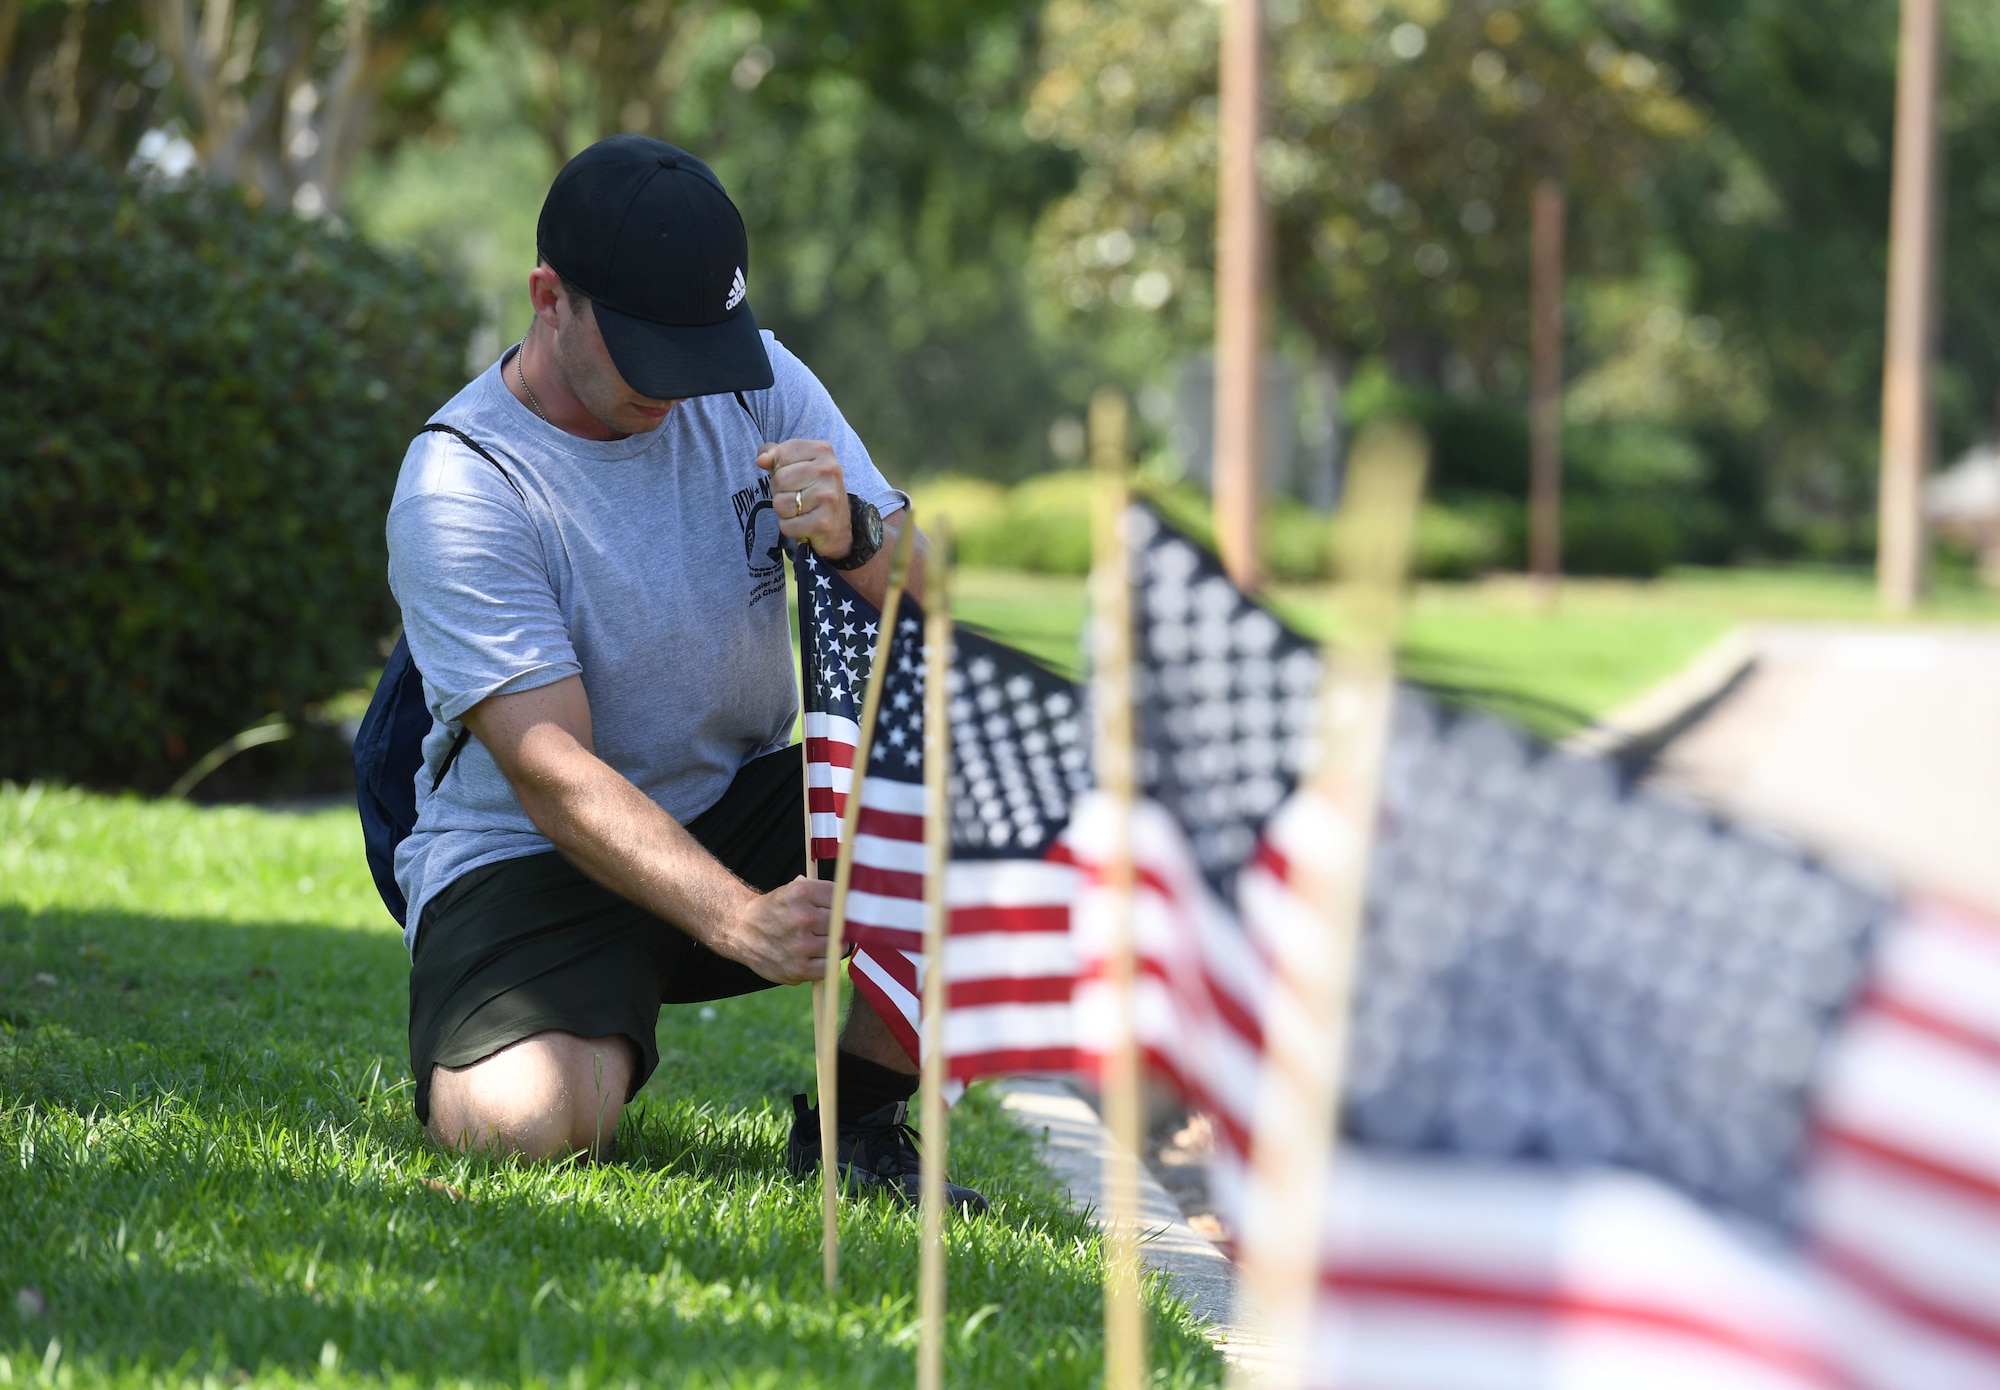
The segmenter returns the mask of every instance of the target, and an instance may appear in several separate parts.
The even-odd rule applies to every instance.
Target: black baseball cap
[[[592,301],[599,330],[617,369],[631,388],[652,399],[673,399],[769,388],[775,378],[747,297],[747,237],[741,216],[712,171],[699,159],[662,141],[628,133],[602,140],[573,157],[557,175],[541,209],[537,231],[538,254],[554,271]]]

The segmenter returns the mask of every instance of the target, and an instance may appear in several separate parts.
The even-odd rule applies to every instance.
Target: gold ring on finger
[[[803,490],[797,490],[794,495],[794,516],[796,517],[803,514],[804,509],[803,498]]]

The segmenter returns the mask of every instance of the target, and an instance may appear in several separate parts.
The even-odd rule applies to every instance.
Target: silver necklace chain
[[[525,355],[525,338],[515,354],[518,379],[527,395],[529,403],[537,415],[546,423],[552,423],[540,405],[526,377],[523,363]]]

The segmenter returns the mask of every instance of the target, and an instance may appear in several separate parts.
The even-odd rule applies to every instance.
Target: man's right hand
[[[738,916],[708,942],[716,952],[748,966],[761,977],[778,984],[795,984],[824,978],[834,884],[802,876],[791,883],[749,899]]]

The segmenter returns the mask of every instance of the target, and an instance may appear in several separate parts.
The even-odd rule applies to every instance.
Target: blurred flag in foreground
[[[1486,1386],[1498,1370],[1521,1385],[1978,1387],[2000,1384],[2000,932],[1959,912],[1891,901],[1795,852],[1623,783],[1611,764],[1545,749],[1487,716],[1452,717],[1421,697],[1405,696],[1391,750],[1346,1091],[1347,1146],[1336,1171],[1318,1355],[1330,1382]]]
[[[1330,930],[1298,872],[1325,868],[1352,831],[1318,791],[1300,784],[1313,763],[1320,718],[1321,662],[1316,646],[1237,591],[1214,557],[1142,503],[1126,516],[1132,599],[1138,798],[1131,817],[1136,889],[1131,914],[1135,958],[1134,1023],[1142,1058],[1213,1121],[1218,1144],[1208,1177],[1219,1208],[1235,1219],[1243,1210],[1266,1038],[1275,1004],[1274,965],[1287,938]],[[1089,885],[1078,899],[1074,929],[1081,971],[1076,1013],[1080,1057],[1086,1068],[1103,1068],[1113,1046],[1110,956],[1117,906],[1104,882],[1116,812],[1108,800],[1094,795],[1079,808],[1071,838],[1073,854]]]
[[[1133,593],[1138,795],[1131,822],[1137,887],[1131,913],[1135,956],[1134,1025],[1143,1061],[1213,1118],[1220,1143],[1212,1182],[1231,1206],[1248,1158],[1270,984],[1268,934],[1320,921],[1292,887],[1290,863],[1334,831],[1329,807],[1296,789],[1312,755],[1321,669],[1315,648],[1237,591],[1213,558],[1141,503],[1126,516]],[[1116,906],[1102,882],[1115,814],[1108,800],[1093,795],[1078,809],[1071,850],[1090,884],[1078,901],[1074,927],[1081,972],[1076,1012],[1080,1054],[1086,1066],[1102,1067],[1112,1046],[1109,954]]]
[[[1879,1387],[1884,1390],[2000,1385],[2000,928],[1934,905],[1903,906],[1797,852],[1627,784],[1612,764],[1547,749],[1491,716],[1451,714],[1425,695],[1402,692],[1390,744],[1344,1092],[1345,1140],[1331,1180],[1312,1384],[1425,1387]],[[1265,970],[1287,932],[1325,929],[1294,886],[1294,870],[1334,851],[1340,820],[1297,781],[1310,764],[1319,654],[1232,588],[1215,560],[1155,516],[1134,520],[1142,797],[1136,820],[1139,1031],[1149,1057],[1217,1118],[1216,1190],[1226,1213],[1242,1206],[1249,1110],[1271,994]],[[1097,902],[1086,892],[1077,911],[1079,1041],[1093,1051]],[[1071,832],[1077,861],[1091,871],[1095,811],[1086,801]]]
[[[2000,1385],[2000,926],[1960,907],[1892,899],[1795,851],[1628,784],[1613,764],[1545,747],[1492,716],[1456,713],[1407,688],[1399,696],[1371,883],[1315,1331],[1314,1384],[1424,1388],[1961,1390]],[[1311,928],[1291,870],[1323,854],[1338,825],[1297,783],[1312,754],[1318,651],[1232,588],[1212,558],[1149,511],[1136,511],[1134,560],[1142,801],[1136,816],[1139,1034],[1148,1060],[1218,1121],[1217,1191],[1225,1216],[1240,1202],[1275,934]],[[1096,828],[1079,691],[1021,654],[961,630],[954,658],[949,1052],[958,1079],[999,1071],[1090,1069],[1101,1047]],[[921,665],[914,628],[886,691],[873,771],[884,801],[856,854],[856,984],[902,1025],[913,1055],[920,958],[913,953],[921,896],[920,819],[892,782],[921,789],[920,725]],[[863,862],[876,869],[880,911],[859,907]],[[812,611],[840,613],[834,574]]]

